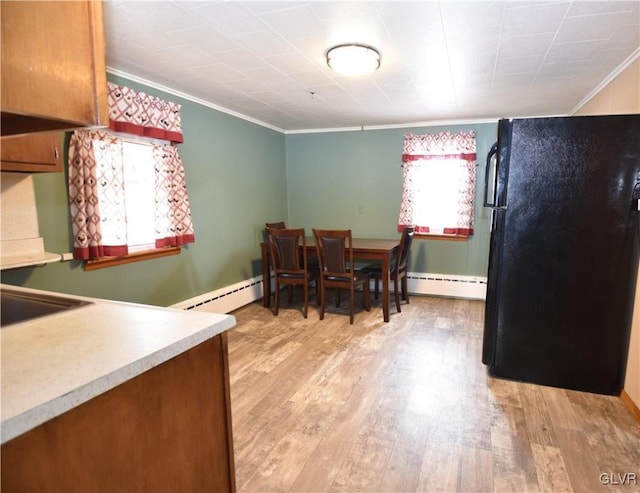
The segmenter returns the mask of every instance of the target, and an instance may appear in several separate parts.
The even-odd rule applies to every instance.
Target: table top
[[[391,251],[400,245],[400,238],[395,240],[387,239],[371,239],[352,237],[352,246],[354,250],[366,250],[387,251]],[[307,247],[316,245],[314,237],[306,237]]]
[[[356,250],[385,253],[386,252],[391,252],[400,245],[400,238],[396,239],[373,239],[352,237],[353,249]],[[307,236],[305,239],[307,247],[316,247],[315,238],[312,236]],[[262,242],[261,245],[266,247],[268,242]]]

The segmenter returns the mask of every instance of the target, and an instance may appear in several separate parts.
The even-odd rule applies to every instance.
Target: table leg
[[[390,318],[389,312],[390,302],[389,284],[390,270],[390,261],[389,255],[383,255],[382,260],[382,295],[383,317],[384,322],[389,322]]]
[[[270,305],[270,299],[271,295],[270,288],[270,269],[269,254],[268,249],[265,243],[261,243],[261,248],[262,273],[263,281],[263,306],[269,309]]]

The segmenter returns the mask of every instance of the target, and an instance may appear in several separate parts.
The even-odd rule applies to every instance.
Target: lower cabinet
[[[1,489],[3,493],[15,491],[62,492],[114,491],[121,492],[216,492],[235,491],[235,481],[226,334],[222,333],[182,354],[2,445],[1,452]]]

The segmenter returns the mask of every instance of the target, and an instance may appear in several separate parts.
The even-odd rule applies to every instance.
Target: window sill
[[[132,253],[126,256],[114,257],[105,257],[98,259],[84,261],[84,271],[90,271],[121,265],[179,254],[181,251],[181,247],[167,247],[169,248],[155,249]]]
[[[468,241],[472,236],[455,235],[451,234],[439,234],[419,233],[415,233],[414,236],[415,239],[429,240],[462,241]]]

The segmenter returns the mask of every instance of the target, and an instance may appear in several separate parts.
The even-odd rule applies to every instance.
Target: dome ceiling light
[[[326,54],[327,63],[329,67],[337,72],[347,75],[361,75],[373,72],[379,68],[381,57],[380,52],[371,46],[362,44],[343,44],[332,47],[328,50]]]

